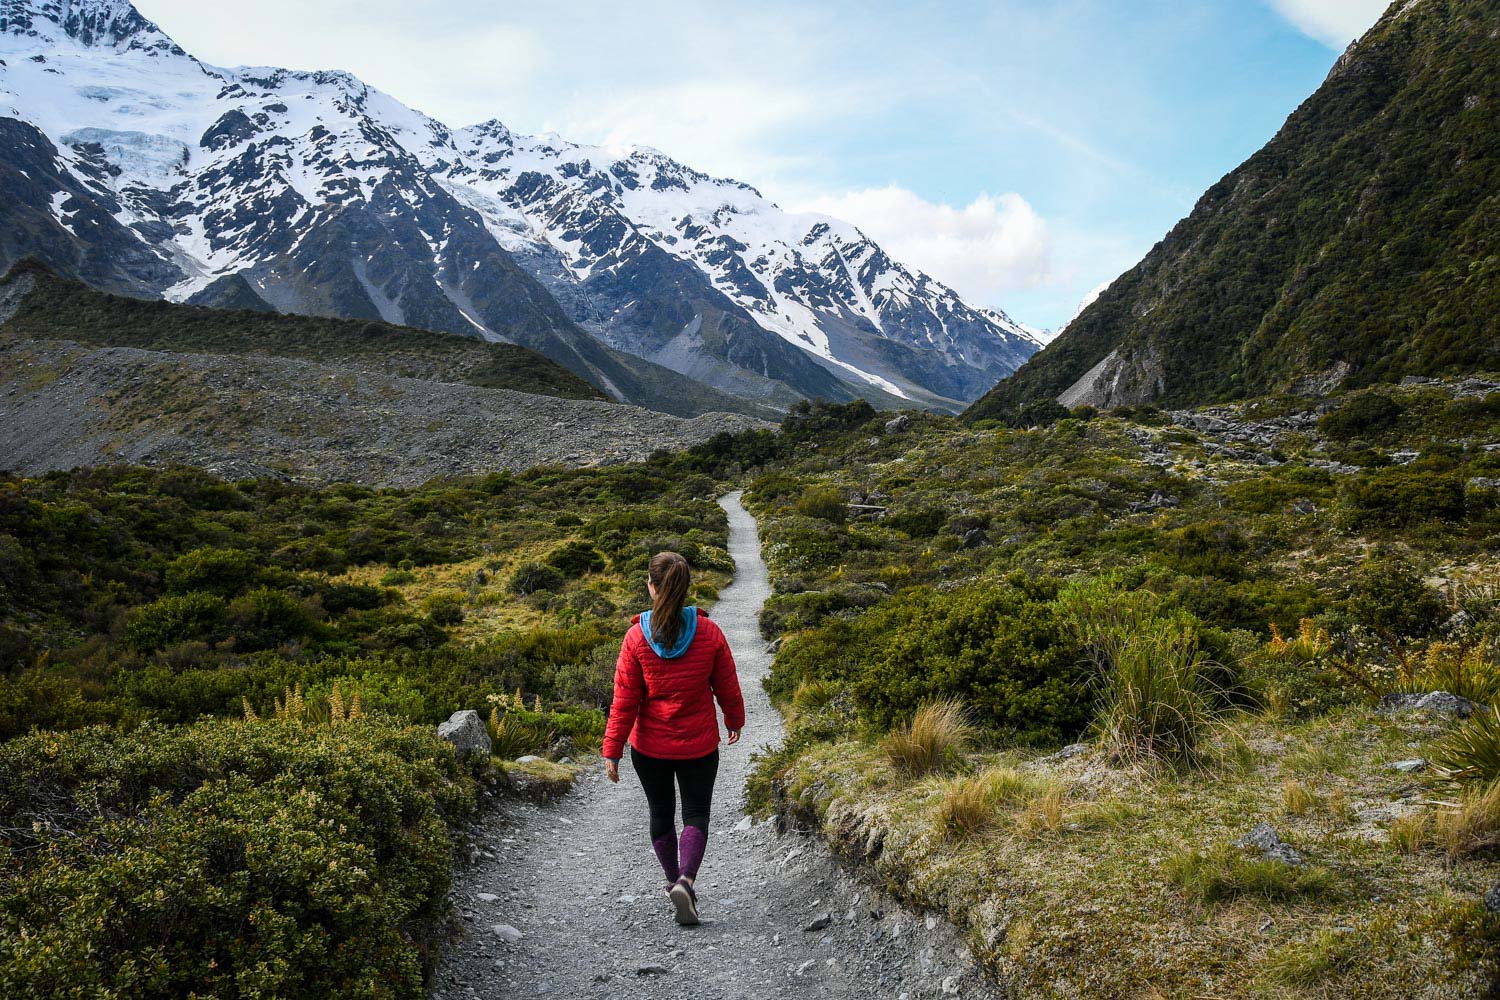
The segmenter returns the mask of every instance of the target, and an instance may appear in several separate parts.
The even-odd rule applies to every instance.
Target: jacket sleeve
[[[622,757],[625,743],[634,727],[643,698],[644,682],[641,665],[634,653],[627,633],[617,661],[614,683],[614,691],[602,747],[602,756],[608,759],[618,759]]]
[[[710,679],[711,688],[723,713],[726,728],[732,730],[743,729],[745,722],[745,708],[734,659],[728,643],[721,634]]]

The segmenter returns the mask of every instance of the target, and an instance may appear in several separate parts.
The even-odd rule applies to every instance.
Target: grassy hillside
[[[1483,0],[1402,0],[1338,63],[1318,91],[1296,110],[1270,143],[1205,193],[1193,210],[1138,265],[1123,275],[1056,340],[968,411],[975,418],[1012,417],[1025,406],[1055,398],[1113,351],[1118,352],[1120,387],[1081,402],[1112,406],[1156,399],[1171,404],[1198,404],[1278,391],[1303,374],[1347,372],[1347,385],[1500,367],[1500,26],[1493,4]]]
[[[767,687],[789,716],[788,743],[762,760],[751,792],[761,808],[814,827],[838,850],[917,906],[947,913],[991,972],[1019,996],[1483,996],[1500,971],[1500,921],[1482,901],[1500,876],[1500,733],[1487,713],[1468,724],[1439,713],[1381,710],[1384,696],[1443,689],[1484,704],[1500,703],[1500,407],[1500,385],[1471,382],[1362,390],[1319,405],[1288,397],[1172,418],[1152,408],[1032,430],[982,429],[927,415],[892,433],[874,418],[778,460],[750,481],[747,499],[760,520],[774,591],[761,620],[765,637],[782,641]],[[1292,864],[1239,843],[1263,820],[1301,858]]]
[[[28,277],[35,283],[0,331],[17,339],[69,340],[96,346],[120,346],[174,352],[220,354],[259,354],[335,363],[409,377],[581,399],[602,399],[602,394],[579,377],[530,349],[385,324],[270,313],[260,309],[223,310],[106,294],[30,263],[21,263],[0,281],[0,289]]]

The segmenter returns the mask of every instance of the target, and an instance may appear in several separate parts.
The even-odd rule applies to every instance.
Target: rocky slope
[[[375,485],[414,485],[438,476],[474,474],[553,463],[583,465],[636,460],[658,448],[683,447],[757,422],[739,415],[713,414],[688,420],[633,407],[396,376],[279,357],[193,354],[0,338],[0,467],[25,474],[99,464],[194,465],[228,477],[272,476],[301,481],[344,481]]]
[[[956,407],[1020,364],[1038,345],[1004,314],[972,308],[947,287],[892,260],[853,227],[822,217],[789,215],[739,182],[713,179],[647,149],[616,153],[545,137],[520,137],[495,122],[456,132],[345,73],[211,67],[194,59],[124,0],[9,0],[0,11],[0,240],[0,267],[28,253],[108,290],[246,306],[258,299],[282,311],[369,319],[521,343],[553,358],[616,398],[664,408],[685,395],[679,374],[778,407],[805,396]]]
[[[1108,407],[1154,400],[1187,405],[1284,390],[1310,375],[1321,391],[1414,375],[1452,374],[1500,367],[1500,14],[1489,0],[1401,0],[1339,60],[1322,86],[1293,115],[1270,143],[1204,194],[1194,209],[1137,266],[1115,281],[1055,341],[969,411],[976,417],[1000,417],[1043,399]]]

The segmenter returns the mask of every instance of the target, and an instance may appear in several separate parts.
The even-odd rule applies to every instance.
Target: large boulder
[[[438,726],[438,737],[452,744],[460,755],[470,754],[489,755],[492,747],[492,741],[484,722],[478,712],[473,710],[461,710],[452,714],[448,720]]]
[[[1426,693],[1393,693],[1385,695],[1381,700],[1378,707],[1380,711],[1391,714],[1414,711],[1426,711],[1434,714],[1458,718],[1468,718],[1485,707],[1460,696],[1444,691],[1435,691]]]

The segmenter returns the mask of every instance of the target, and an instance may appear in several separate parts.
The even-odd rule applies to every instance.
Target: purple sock
[[[695,825],[685,825],[681,835],[681,873],[695,880],[704,855],[708,835],[706,830]]]
[[[680,876],[678,860],[678,839],[674,831],[662,835],[653,839],[652,846],[666,876],[668,883],[674,883]],[[701,859],[701,848],[698,855]]]

